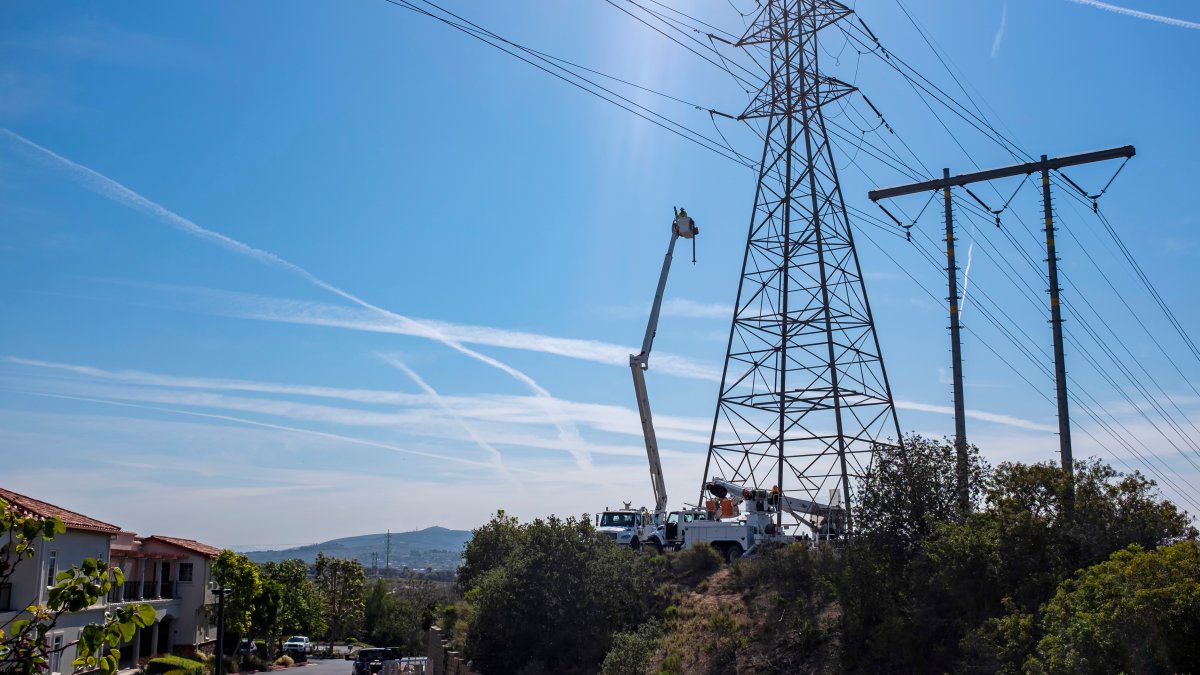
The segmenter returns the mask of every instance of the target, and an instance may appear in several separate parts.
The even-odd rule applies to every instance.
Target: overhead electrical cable
[[[428,0],[383,0],[390,4],[407,9],[434,19],[481,41],[559,79],[689,141],[748,168],[755,168],[751,160],[739,154],[731,154],[721,147],[720,143],[662,115],[589,79],[571,71],[557,61],[493,33],[453,14]],[[461,23],[414,5],[415,1],[420,1],[450,16],[460,19]],[[605,92],[615,98],[611,98],[599,92]]]

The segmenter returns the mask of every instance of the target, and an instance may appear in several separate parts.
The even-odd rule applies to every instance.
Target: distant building
[[[0,585],[0,625],[6,625],[31,604],[45,604],[55,575],[91,557],[123,570],[125,581],[90,608],[62,616],[47,639],[51,648],[67,647],[50,662],[51,673],[69,673],[76,654],[74,646],[84,625],[103,622],[105,612],[129,603],[147,603],[155,609],[157,622],[138,631],[129,643],[121,646],[121,668],[134,667],[138,659],[166,653],[190,654],[211,647],[216,637],[208,607],[214,602],[209,586],[213,563],[220,549],[192,540],[158,535],[142,537],[113,525],[0,487],[0,496],[18,509],[41,518],[59,516],[68,531],[38,545],[34,557],[21,563],[8,583]]]

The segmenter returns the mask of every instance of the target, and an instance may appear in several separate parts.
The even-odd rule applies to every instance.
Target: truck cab
[[[709,520],[708,512],[698,509],[690,509],[679,511],[669,512],[662,531],[664,538],[663,544],[665,548],[677,550],[683,547],[685,533],[692,522]]]
[[[620,546],[628,546],[636,550],[640,549],[641,543],[638,534],[646,525],[648,520],[646,512],[629,508],[613,510],[606,510],[596,516],[596,528],[599,533],[608,537]]]

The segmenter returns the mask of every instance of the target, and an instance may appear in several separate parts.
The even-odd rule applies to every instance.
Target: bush
[[[677,553],[673,558],[671,566],[676,575],[683,579],[695,579],[705,577],[720,568],[725,563],[720,553],[707,543],[701,543]]]
[[[155,675],[169,673],[173,675],[205,675],[206,668],[204,663],[178,656],[164,656],[148,660],[144,671],[149,675]]]
[[[274,661],[275,665],[282,666],[286,668],[294,665],[294,661],[289,655],[284,655]]]
[[[813,558],[818,555],[803,544],[796,543],[763,548],[754,558],[738,561],[733,568],[735,578],[740,588],[744,590],[759,588],[770,589],[789,601],[810,599],[817,587]]]
[[[662,626],[654,619],[641,625],[636,631],[619,633],[613,635],[613,645],[602,663],[601,670],[602,675],[640,675],[645,672],[647,664],[657,648],[662,638]]]
[[[256,671],[268,671],[272,670],[272,665],[270,661],[258,656],[250,656],[242,661],[243,669],[244,672]]]

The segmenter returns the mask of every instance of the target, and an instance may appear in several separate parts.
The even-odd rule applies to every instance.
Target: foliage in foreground
[[[979,508],[964,518],[936,507],[945,497],[937,494],[924,505],[927,523],[912,536],[898,539],[866,518],[859,517],[867,533],[848,549],[840,569],[830,578],[842,609],[841,635],[844,666],[849,670],[1019,672],[1038,644],[1043,606],[1055,596],[1060,584],[1132,543],[1151,550],[1166,541],[1196,534],[1187,515],[1159,496],[1154,483],[1137,473],[1124,476],[1096,459],[1075,462],[1075,511],[1066,511],[1063,498],[1069,485],[1060,468],[1051,463],[1031,464],[1005,463],[977,475],[982,499]],[[917,452],[912,471],[923,471],[922,463],[945,463],[935,452],[925,460]],[[880,486],[869,479],[864,486],[864,505]],[[944,471],[946,491],[952,490],[952,475]],[[913,500],[926,500],[924,490],[910,493]],[[952,452],[952,445],[945,443],[945,456]]]
[[[1113,554],[1108,561],[1091,567],[1060,585],[1054,598],[1042,608],[1042,638],[1025,667],[1032,672],[1104,673],[1118,671],[1133,673],[1195,672],[1200,663],[1200,565],[1200,543],[1187,540],[1149,552],[1136,545]]]
[[[86,609],[108,594],[113,585],[124,583],[123,573],[117,568],[107,569],[102,562],[88,557],[82,564],[60,572],[54,578],[45,604],[34,604],[24,607],[25,614],[0,627],[0,674],[23,675],[47,672],[54,651],[46,638],[65,614]],[[153,608],[144,604],[130,604],[106,614],[103,623],[84,625],[77,646],[77,656],[71,667],[108,674],[115,672],[120,655],[116,648],[121,642],[130,640],[137,629],[152,624],[156,618]],[[38,546],[67,531],[64,523],[58,517],[42,518],[27,514],[0,498],[0,564],[0,584],[8,583],[18,568],[34,557]]]

